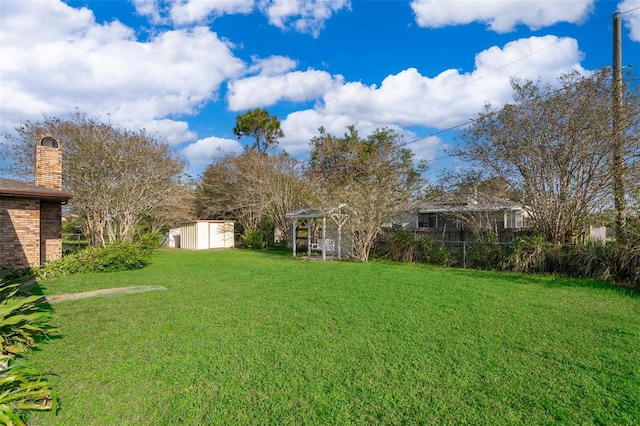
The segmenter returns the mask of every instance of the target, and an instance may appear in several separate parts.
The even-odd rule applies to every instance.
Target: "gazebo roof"
[[[307,218],[321,218],[325,216],[326,212],[320,208],[314,207],[304,207],[300,209],[290,213],[286,213],[286,218],[294,219]]]

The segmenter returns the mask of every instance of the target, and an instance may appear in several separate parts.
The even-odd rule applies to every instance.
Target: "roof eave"
[[[75,195],[63,192],[55,193],[47,192],[31,191],[9,190],[4,190],[0,192],[0,196],[12,197],[36,198],[51,201],[58,201],[60,202],[67,201],[75,196]]]

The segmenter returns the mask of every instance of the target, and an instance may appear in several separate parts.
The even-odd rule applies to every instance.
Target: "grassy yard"
[[[340,424],[640,424],[640,297],[605,285],[553,277],[535,277],[402,264],[301,261],[283,255],[236,250],[193,252],[163,250],[154,254],[152,265],[142,270],[123,273],[75,275],[42,283],[45,295],[133,285],[165,285],[169,290],[53,303],[62,337],[45,343],[29,357],[55,374],[48,378],[61,399],[61,408],[55,417],[48,413],[31,415],[30,425],[178,425],[243,424],[261,425]]]

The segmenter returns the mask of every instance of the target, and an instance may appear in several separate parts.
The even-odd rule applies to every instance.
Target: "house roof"
[[[521,204],[505,199],[482,193],[476,193],[469,196],[464,196],[448,195],[418,204],[417,209],[418,213],[457,213],[477,211],[516,211],[524,209]]]
[[[74,195],[63,191],[51,189],[37,185],[33,182],[12,179],[0,178],[0,196],[15,197],[36,198],[51,201],[65,202],[74,196]]]

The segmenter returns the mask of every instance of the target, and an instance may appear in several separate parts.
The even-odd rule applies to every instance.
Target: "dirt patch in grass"
[[[115,288],[106,289],[84,292],[59,295],[47,296],[45,301],[52,302],[57,302],[101,296],[120,294],[125,294],[140,293],[154,291],[167,290],[166,286],[156,285],[147,285],[143,286],[134,286]]]

